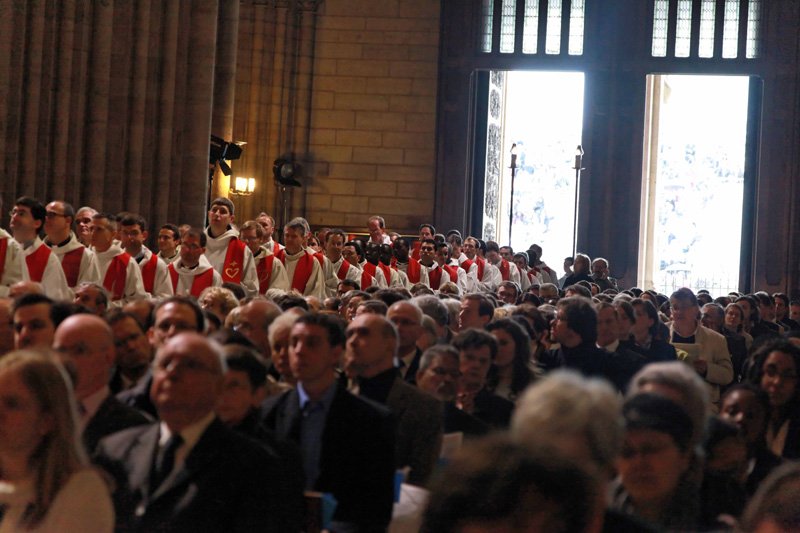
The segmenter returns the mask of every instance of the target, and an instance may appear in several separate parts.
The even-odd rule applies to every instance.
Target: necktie
[[[174,468],[176,451],[183,443],[183,439],[179,433],[174,433],[167,441],[165,445],[157,456],[151,480],[151,492],[156,490],[160,485],[168,476]]]

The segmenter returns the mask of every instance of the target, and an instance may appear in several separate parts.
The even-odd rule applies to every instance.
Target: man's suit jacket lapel
[[[168,476],[152,495],[150,500],[155,500],[166,494],[185,483],[193,476],[213,462],[220,452],[224,452],[224,446],[220,443],[225,429],[223,423],[215,418],[213,422],[208,426],[187,457],[180,469]]]
[[[129,463],[132,467],[129,473],[130,487],[134,490],[140,490],[146,501],[150,491],[150,477],[151,471],[158,448],[159,433],[160,431],[159,424],[156,423],[138,436],[130,451],[129,455],[132,459]]]
[[[297,390],[293,389],[288,392],[282,400],[284,403],[283,408],[278,409],[275,427],[276,432],[280,438],[293,440],[299,443],[299,425],[300,417],[299,398]]]

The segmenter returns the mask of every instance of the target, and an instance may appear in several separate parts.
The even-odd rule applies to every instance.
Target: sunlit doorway
[[[575,216],[575,181],[574,156],[577,145],[581,144],[583,120],[584,74],[579,72],[492,71],[489,77],[487,137],[482,230],[484,240],[495,240],[502,245],[510,242],[514,250],[526,250],[533,242],[543,247],[543,260],[559,272],[564,258],[572,255]],[[513,183],[513,209],[512,213],[512,147],[515,147],[516,167]]]
[[[707,289],[715,296],[739,289],[742,224],[748,109],[749,78],[740,76],[652,75],[647,80],[647,100],[643,175],[642,220],[640,229],[639,286],[668,294],[678,288]]]

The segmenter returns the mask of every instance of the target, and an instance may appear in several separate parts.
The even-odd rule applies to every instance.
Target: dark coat
[[[355,524],[364,532],[385,531],[390,521],[393,507],[394,485],[394,455],[395,443],[393,417],[386,408],[368,400],[351,395],[341,384],[337,383],[337,388],[327,417],[323,434],[318,478],[314,486],[316,491],[332,493],[339,502],[333,520]],[[301,415],[297,390],[292,389],[279,396],[266,399],[263,408],[265,426],[276,433],[279,438],[287,439],[297,435]]]
[[[122,430],[145,424],[150,424],[154,419],[135,409],[124,404],[111,395],[103,401],[95,414],[88,422],[82,433],[82,438],[86,451],[91,455],[102,438]]]
[[[302,494],[292,494],[277,481],[273,473],[277,468],[276,459],[257,443],[228,429],[218,420],[213,420],[186,458],[183,468],[151,493],[150,478],[159,439],[159,424],[135,427],[110,436],[100,442],[94,462],[109,472],[117,483],[113,496],[116,515],[116,531],[227,532],[274,531],[292,531],[299,527],[302,517],[286,516],[284,502],[302,498]]]

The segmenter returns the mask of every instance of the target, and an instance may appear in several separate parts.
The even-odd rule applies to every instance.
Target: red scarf
[[[457,283],[458,277],[458,267],[446,265],[442,265],[442,268],[448,273],[450,277],[450,281],[454,283]]]
[[[438,290],[441,284],[442,268],[437,265],[437,268],[428,271],[430,287],[434,290]]]
[[[77,283],[79,275],[80,267],[85,248],[83,245],[78,248],[66,253],[62,257],[61,264],[69,287],[74,287]]]
[[[365,267],[362,271],[361,278],[361,290],[364,290],[372,285],[373,277],[367,272]]]
[[[199,274],[195,275],[190,290],[190,294],[196,298],[198,298],[202,291],[213,285],[213,268],[210,268]],[[168,269],[174,293],[177,294],[177,287],[179,279],[179,275],[174,266],[174,263],[169,263]]]
[[[103,283],[104,288],[112,294],[112,300],[119,300],[123,298],[125,292],[125,288],[127,277],[127,268],[131,258],[129,254],[123,252],[112,259],[108,267]]]
[[[482,257],[476,256],[475,261],[478,265],[478,269],[477,273],[478,281],[482,281],[484,273],[486,262]]]
[[[292,280],[291,288],[297,290],[300,294],[304,294],[309,280],[313,272],[313,266],[315,258],[313,254],[304,253],[302,257],[297,261]]]
[[[41,245],[37,250],[26,257],[26,262],[29,274],[30,280],[36,282],[41,282],[51,253],[52,253],[51,249],[45,245]]]
[[[228,282],[241,283],[244,265],[244,261],[246,244],[234,237],[230,239],[227,250],[221,274],[223,282]]]
[[[275,255],[266,255],[257,265],[257,271],[259,282],[259,290],[260,294],[265,294],[266,290],[269,288]]]
[[[416,260],[420,260],[420,255],[421,241],[418,240],[413,243],[411,252],[410,257]]]
[[[386,265],[381,262],[379,262],[378,266],[383,272],[386,280],[387,286],[391,286],[391,270],[390,266]]]
[[[501,275],[503,281],[508,281],[510,277],[510,267],[509,263],[506,259],[502,259],[499,268]]]
[[[0,239],[0,278],[1,280],[4,272],[5,262],[7,252],[9,238]]]
[[[158,257],[154,254],[151,253],[151,257],[142,268],[142,277],[145,291],[153,295],[154,282],[157,269]]]
[[[337,276],[339,280],[344,280],[348,271],[350,267],[350,263],[346,260],[342,258],[342,263],[340,267],[337,272]]]
[[[415,259],[410,257],[408,263],[407,274],[410,281],[413,284],[419,283],[421,278],[421,267],[419,262]]]

